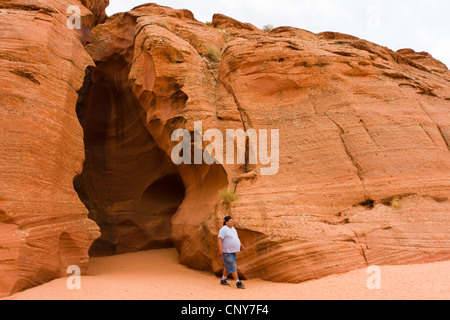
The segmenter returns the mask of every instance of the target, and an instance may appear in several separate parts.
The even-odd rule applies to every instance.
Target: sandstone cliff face
[[[230,214],[237,220],[238,233],[249,252],[239,257],[239,270],[243,277],[257,277],[273,281],[300,282],[375,264],[397,264],[450,259],[450,152],[450,74],[447,67],[427,54],[405,49],[397,52],[352,36],[330,32],[316,34],[300,29],[284,27],[265,33],[257,28],[222,15],[215,15],[210,26],[196,21],[192,13],[151,4],[111,17],[90,31],[92,25],[103,21],[102,2],[85,3],[95,13],[75,40],[73,33],[56,27],[44,32],[68,33],[62,45],[78,48],[67,73],[55,63],[43,62],[46,69],[36,68],[35,55],[22,62],[8,59],[2,95],[3,128],[24,128],[2,130],[5,156],[0,178],[1,223],[5,270],[30,286],[39,282],[30,276],[44,268],[38,263],[58,247],[58,236],[65,245],[73,240],[82,254],[61,256],[87,257],[87,248],[98,235],[94,220],[100,228],[101,236],[91,248],[90,255],[114,254],[174,245],[179,252],[181,262],[193,268],[219,273],[222,267],[215,243],[223,216]],[[170,141],[173,130],[182,128],[194,132],[194,121],[203,121],[203,131],[210,129],[280,129],[280,170],[275,176],[259,175],[264,165],[174,165],[170,157],[172,148],[178,143]],[[222,189],[236,190],[239,200],[226,204],[219,194]],[[63,64],[67,59],[63,53],[55,54],[53,50],[65,50],[50,44],[43,47]],[[73,189],[88,209],[91,221],[87,219]],[[8,22],[19,29],[24,23],[13,20]],[[19,65],[31,70],[9,72]],[[17,92],[17,85],[25,82],[27,89]],[[47,41],[45,33],[31,41]],[[9,37],[27,34],[21,28]],[[27,52],[27,48],[18,47],[15,52]],[[39,252],[39,256],[28,255],[28,251]],[[33,229],[40,236],[28,236]],[[68,230],[62,235],[60,225]],[[85,160],[83,165],[83,136]]]
[[[288,27],[278,28],[269,33],[222,15],[215,15],[210,26],[196,21],[191,12],[152,5],[145,5],[123,14],[116,15],[93,30],[92,41],[86,48],[98,66],[92,70],[92,85],[83,100],[86,117],[99,117],[97,101],[103,101],[107,116],[85,124],[85,130],[102,130],[102,144],[98,140],[98,131],[85,141],[87,150],[93,150],[82,175],[85,181],[86,199],[105,233],[93,248],[97,254],[131,251],[158,246],[159,235],[154,233],[172,214],[171,225],[163,228],[180,253],[181,262],[197,269],[220,272],[221,265],[216,253],[216,234],[223,216],[230,214],[238,221],[238,232],[250,251],[240,259],[240,271],[244,277],[256,277],[277,281],[299,282],[372,264],[391,264],[448,259],[449,253],[450,159],[449,155],[450,127],[450,73],[444,65],[425,53],[403,50],[396,52],[352,36],[330,32],[319,34]],[[174,129],[183,128],[193,131],[195,121],[203,121],[203,129],[280,129],[280,170],[276,176],[260,176],[262,166],[214,165],[191,165],[173,166],[167,158],[175,144],[169,138]],[[148,206],[145,189],[168,176],[184,182],[175,184],[175,195],[165,191]],[[218,193],[226,187],[237,192],[240,199],[226,206]],[[126,93],[127,102],[117,107],[112,92]],[[159,201],[172,204],[166,215],[158,214]],[[108,121],[106,128],[98,128],[97,121]],[[142,240],[133,239],[133,234],[141,234]]]
[[[86,4],[92,13],[78,1],[23,1],[16,0],[0,2],[0,202],[0,297],[66,275],[67,266],[78,265],[84,273],[88,266],[88,249],[93,241],[100,235],[98,226],[87,218],[87,212],[74,189],[73,182],[75,175],[81,172],[84,158],[83,132],[75,111],[78,95],[77,90],[82,86],[86,67],[94,63],[81,44],[88,35],[87,31],[103,18],[108,1],[94,1]],[[80,5],[83,25],[82,30],[71,30],[66,26],[68,5]]]

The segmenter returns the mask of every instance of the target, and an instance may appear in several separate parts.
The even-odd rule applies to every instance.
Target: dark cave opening
[[[128,84],[128,76],[130,69],[126,56],[117,55],[104,62],[98,63],[96,68],[87,69],[84,85],[78,93],[77,114],[84,132],[85,160],[82,173],[74,178],[74,187],[82,201],[89,211],[89,218],[95,221],[100,228],[101,237],[94,242],[89,251],[89,256],[104,256],[160,248],[174,247],[171,238],[171,219],[185,198],[185,187],[177,168],[166,153],[160,149],[146,127],[146,114],[135,97]]]
[[[145,250],[173,247],[171,236],[172,229],[171,218],[177,211],[184,199],[185,195],[185,188],[183,182],[178,174],[170,174],[155,181],[147,188],[140,199],[132,201],[122,207],[120,211],[115,213],[115,220],[114,225],[116,240],[115,253],[122,253]]]

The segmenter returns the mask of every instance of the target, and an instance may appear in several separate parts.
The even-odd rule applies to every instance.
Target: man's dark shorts
[[[232,273],[237,272],[236,259],[236,253],[223,253],[223,259],[224,265],[228,273]]]

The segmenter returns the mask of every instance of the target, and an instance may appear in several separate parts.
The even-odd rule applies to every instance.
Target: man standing
[[[222,279],[220,284],[226,286],[230,286],[227,282],[228,275],[231,274],[236,283],[237,288],[244,289],[245,285],[239,280],[237,271],[236,260],[236,253],[242,251],[246,252],[246,249],[242,245],[240,241],[236,230],[234,227],[234,222],[231,216],[227,216],[224,220],[223,227],[220,229],[218,237],[219,254],[222,255],[223,260],[224,264],[224,270]]]

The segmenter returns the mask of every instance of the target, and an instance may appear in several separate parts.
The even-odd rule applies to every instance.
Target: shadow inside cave
[[[82,173],[74,178],[74,187],[82,201],[89,211],[89,218],[95,221],[100,228],[101,237],[94,242],[89,251],[89,256],[104,256],[152,249],[173,247],[171,239],[171,219],[185,198],[185,187],[177,168],[165,152],[160,149],[146,127],[146,115],[128,85],[128,75],[131,67],[126,55],[111,57],[108,61],[98,63],[96,68],[87,68],[84,84],[78,93],[77,114],[84,132],[85,160]]]

